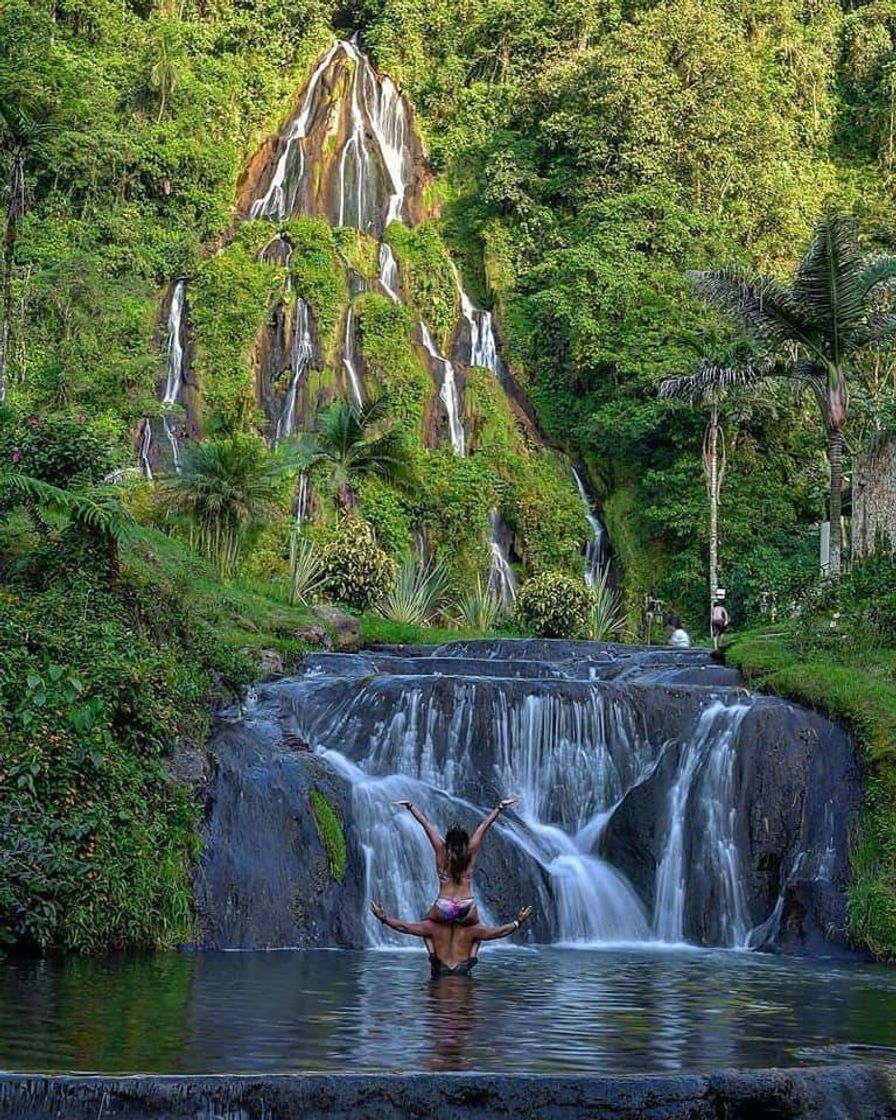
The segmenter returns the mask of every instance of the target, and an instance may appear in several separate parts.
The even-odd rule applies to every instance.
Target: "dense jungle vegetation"
[[[265,452],[245,381],[243,351],[283,273],[256,261],[260,235],[249,222],[216,258],[231,229],[237,185],[251,156],[283,123],[312,62],[333,35],[358,31],[375,61],[410,94],[432,165],[441,219],[417,232],[389,232],[419,302],[438,326],[446,244],[461,263],[475,298],[495,312],[505,352],[549,442],[585,463],[615,549],[630,623],[648,594],[676,607],[696,634],[704,633],[709,523],[701,453],[706,415],[656,393],[663,379],[741,360],[745,341],[730,321],[695,299],[685,272],[738,264],[786,282],[824,211],[855,215],[867,258],[896,249],[896,4],[891,0],[668,0],[662,3],[578,0],[356,0],[0,0],[0,173],[4,187],[0,442],[0,938],[81,948],[174,943],[190,935],[188,869],[196,847],[192,795],[167,777],[161,758],[172,743],[202,740],[208,696],[230,694],[257,671],[253,651],[266,646],[295,657],[309,618],[301,600],[326,583],[358,610],[373,606],[407,556],[411,508],[442,540],[451,571],[407,594],[451,598],[453,619],[478,632],[503,623],[478,583],[479,542],[463,535],[512,490],[530,574],[579,572],[584,519],[550,455],[526,458],[488,379],[471,384],[485,455],[457,462],[446,452],[421,457],[381,418],[355,432],[352,466],[333,452],[332,426],[355,422],[337,411],[323,418],[305,447],[334,496],[313,546],[290,539],[290,464]],[[852,913],[857,936],[883,954],[896,950],[896,832],[892,812],[895,592],[889,560],[848,576],[856,598],[833,634],[829,624],[842,599],[817,592],[818,536],[828,489],[825,433],[813,401],[767,383],[727,395],[722,413],[728,465],[721,497],[720,572],[736,627],[743,630],[804,607],[781,639],[743,645],[739,661],[762,681],[852,721],[875,760],[874,801]],[[161,293],[178,275],[196,277],[195,310],[210,443],[197,450],[187,478],[224,479],[247,499],[226,529],[226,559],[194,486],[103,488],[108,472],[134,467],[138,422],[159,412]],[[855,362],[845,460],[896,424],[895,353],[881,345]],[[419,379],[399,312],[376,296],[358,304],[362,335],[405,410],[413,412]],[[327,263],[337,247],[363,269],[365,246],[299,219],[293,272],[312,286],[325,327],[345,298]],[[342,545],[334,537],[342,484],[352,483],[378,552],[364,551],[368,528],[354,523]],[[861,704],[824,675],[844,655],[862,675]],[[613,633],[620,623],[577,601],[571,608],[584,632]],[[402,499],[394,463],[414,466],[417,504]],[[362,548],[371,582],[347,588],[343,574]],[[367,616],[365,630],[382,638],[385,621]],[[812,685],[793,662],[816,665]]]

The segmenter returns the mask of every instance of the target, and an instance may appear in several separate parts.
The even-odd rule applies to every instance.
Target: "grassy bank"
[[[728,662],[740,669],[750,685],[818,709],[853,732],[860,747],[866,770],[866,805],[852,852],[854,880],[849,892],[848,912],[849,932],[852,940],[883,958],[896,958],[896,649],[874,643],[870,634],[859,640],[849,631],[839,633],[829,618],[824,643],[819,643],[804,623],[746,633],[725,650]]]

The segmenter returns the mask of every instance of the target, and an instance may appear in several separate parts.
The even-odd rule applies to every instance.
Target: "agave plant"
[[[592,597],[588,622],[588,634],[591,641],[617,641],[623,639],[627,630],[627,621],[620,602],[616,594],[609,585],[609,573],[607,568],[602,568],[591,588]]]
[[[483,583],[481,577],[477,577],[476,584],[463,592],[453,603],[452,619],[459,628],[485,632],[497,629],[504,616],[504,606],[499,596],[487,583]]]
[[[441,563],[431,561],[421,565],[414,560],[409,560],[401,565],[396,583],[377,608],[379,614],[395,622],[418,625],[425,624],[437,614],[447,586],[447,571]]]
[[[292,533],[290,543],[290,605],[304,604],[309,605],[316,599],[324,580],[324,566],[323,559],[313,540],[301,536],[297,526]]]

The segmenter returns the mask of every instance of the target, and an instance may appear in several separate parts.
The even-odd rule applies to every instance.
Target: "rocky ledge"
[[[432,1117],[471,1120],[488,1117],[538,1116],[542,1120],[601,1120],[747,1120],[753,1118],[832,1120],[896,1118],[896,1066],[843,1065],[789,1070],[726,1071],[692,1076],[598,1078],[570,1076],[451,1074],[230,1077],[78,1077],[0,1074],[0,1117],[9,1120],[147,1120],[339,1120]]]

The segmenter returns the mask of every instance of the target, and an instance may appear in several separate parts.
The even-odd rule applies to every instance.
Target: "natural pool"
[[[638,946],[588,949],[486,949],[474,979],[431,982],[422,951],[284,951],[264,953],[189,953],[136,957],[7,962],[0,969],[0,1069],[10,1071],[83,1072],[238,1073],[464,1071],[629,1074],[701,1072],[727,1067],[787,1066],[861,1058],[896,1059],[896,969],[838,961],[806,961],[761,954]]]

